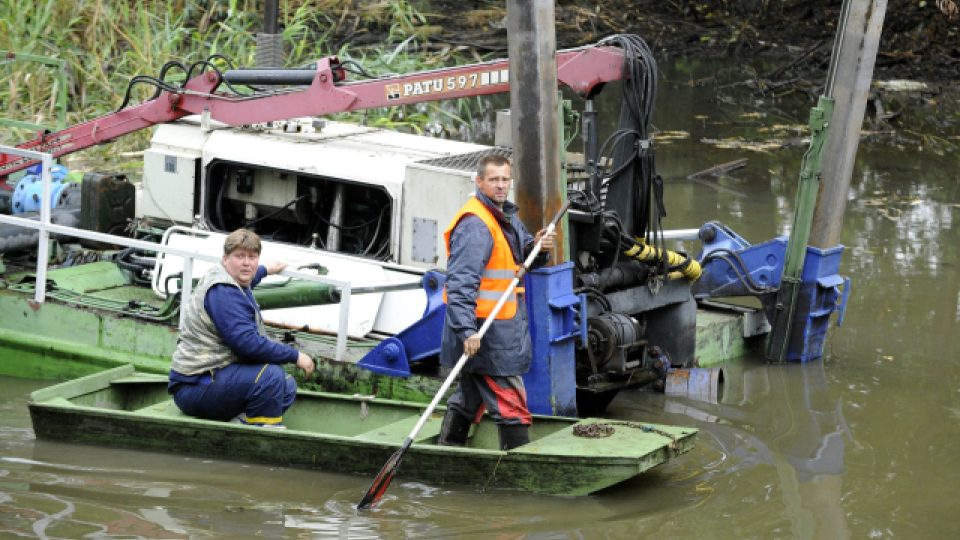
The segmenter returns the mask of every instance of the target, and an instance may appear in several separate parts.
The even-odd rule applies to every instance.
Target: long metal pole
[[[511,126],[513,149],[513,173],[516,180],[516,198],[521,210],[520,215],[528,229],[535,231],[545,226],[547,221],[562,205],[566,197],[561,177],[560,152],[561,139],[558,106],[554,1],[550,0],[507,0],[507,9]],[[559,229],[552,260],[561,261],[565,259],[565,243]]]
[[[844,0],[824,92],[810,114],[811,143],[802,161],[795,217],[787,247],[782,278],[767,343],[766,356],[771,361],[782,362],[785,358],[791,341],[807,246],[814,237],[814,246],[824,248],[833,247],[839,240],[843,213],[862,120],[886,4],[886,0]],[[835,119],[834,94],[843,90],[845,111]],[[823,163],[831,160],[831,182],[822,182]],[[842,126],[831,129],[835,121]],[[815,219],[817,224],[815,238],[813,232]]]
[[[265,0],[264,5],[263,34],[279,34],[279,0]]]
[[[835,71],[843,77],[834,76],[829,82],[835,102],[834,113],[828,129],[828,134],[822,162],[822,183],[813,217],[809,241],[810,245],[824,249],[832,247],[840,243],[845,207],[860,138],[860,134],[888,0],[853,0],[848,8],[847,21],[843,29],[842,46],[835,53]]]
[[[818,105],[810,110],[809,124],[811,135],[810,145],[803,158],[796,202],[796,208],[793,226],[788,241],[784,263],[784,267],[768,339],[766,356],[770,361],[782,362],[785,358],[789,346],[797,304],[815,200],[820,183],[821,156],[826,137],[826,128],[829,123],[833,109],[833,100],[823,94],[818,101]]]
[[[38,305],[44,301],[46,289],[46,282],[47,266],[49,262],[49,231],[51,208],[51,174],[52,158],[50,154],[43,154],[41,158],[41,178],[42,184],[41,189],[40,222],[42,226],[39,231],[39,235],[37,257],[35,301]]]
[[[368,509],[379,501],[394,477],[402,461],[403,456],[450,387],[470,357],[464,352],[449,373],[432,400],[422,414],[399,449],[390,457],[378,473],[358,505],[357,509]],[[513,293],[541,251],[542,239],[536,242],[528,256],[479,329],[477,334],[478,338],[482,338],[493,322],[507,300]],[[546,227],[547,234],[553,232],[569,207],[569,202],[565,202],[550,222]]]
[[[817,105],[811,109],[809,116],[810,141],[809,146],[802,159],[794,218],[786,249],[780,287],[777,296],[766,346],[766,356],[769,361],[783,362],[790,344],[806,252],[817,194],[821,185],[822,154],[826,141],[828,127],[833,113],[834,103],[832,91],[838,73],[837,62],[839,51],[843,48],[844,30],[849,14],[849,9],[853,0],[844,0],[823,94],[819,98]]]
[[[486,333],[507,300],[513,293],[541,251],[542,240],[536,243],[519,270],[484,321],[477,333],[478,338],[482,338]],[[469,358],[467,353],[463,353],[450,372],[431,402],[410,433],[408,440],[412,440],[418,433],[460,372]],[[554,219],[546,228],[548,234],[554,231],[558,223],[570,205],[565,204],[556,215]]]

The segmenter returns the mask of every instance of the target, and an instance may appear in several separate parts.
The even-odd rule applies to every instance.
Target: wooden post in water
[[[507,0],[511,135],[513,150],[513,172],[517,201],[521,208],[520,216],[532,234],[545,226],[549,217],[555,214],[565,201],[565,188],[562,184],[560,164],[560,150],[561,138],[558,105],[554,0]],[[561,235],[562,228],[558,228],[558,235],[552,261],[565,260],[565,243]]]
[[[769,360],[779,362],[785,361],[792,341],[796,341],[793,328],[803,281],[803,272],[808,244],[825,250],[838,244],[845,204],[876,53],[886,0],[844,0],[824,91],[810,115],[811,144],[802,161],[795,216],[785,255],[783,273],[771,322],[771,330],[767,340],[766,355]],[[818,237],[813,236],[816,218]],[[806,319],[810,313],[805,311],[800,317]]]
[[[832,72],[833,78],[827,81],[827,85],[832,87],[832,93],[835,103],[832,119],[827,129],[827,137],[822,164],[822,181],[814,212],[809,241],[810,245],[823,249],[839,244],[845,207],[858,147],[861,129],[887,4],[887,0],[851,0],[839,47],[834,53],[835,66]]]

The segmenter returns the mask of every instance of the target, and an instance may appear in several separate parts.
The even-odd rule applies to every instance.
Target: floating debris
[[[682,140],[690,138],[690,133],[686,131],[678,130],[672,130],[670,131],[659,131],[654,134],[654,139],[659,142],[671,140]]]
[[[914,92],[928,90],[929,86],[925,83],[921,81],[917,81],[898,79],[899,80],[877,81],[872,82],[874,86],[883,90],[895,92]]]
[[[712,176],[716,177],[728,174],[730,172],[746,166],[749,159],[745,158],[715,165],[709,168],[691,174],[686,177],[690,179],[707,176]]]
[[[704,138],[699,141],[705,144],[709,144],[722,149],[736,149],[753,151],[758,152],[767,152],[783,148],[787,144],[782,140],[776,139],[772,139],[765,141],[746,141],[737,137],[731,137],[733,138],[717,139]]]
[[[773,132],[807,133],[808,129],[808,126],[803,124],[772,124],[774,125],[761,127],[756,130],[762,133]]]

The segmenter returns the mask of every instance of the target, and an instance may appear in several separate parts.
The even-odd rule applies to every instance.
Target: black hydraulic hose
[[[612,163],[603,176],[602,187],[607,193],[602,199],[603,210],[619,209],[624,226],[618,232],[635,237],[645,237],[648,244],[661,250],[665,249],[662,231],[662,219],[666,214],[662,199],[663,193],[662,178],[656,172],[650,132],[657,87],[657,73],[656,62],[648,45],[636,35],[617,35],[600,41],[597,45],[610,45],[620,47],[624,55],[623,94],[617,130],[604,141],[599,153],[600,162]],[[658,273],[667,273],[667,264],[658,264]]]
[[[226,76],[226,72],[217,72],[224,85],[237,95],[244,96],[248,96],[255,95],[263,91],[261,88],[251,85],[244,85],[254,91],[254,94],[241,92],[231,85]],[[224,55],[219,53],[214,53],[207,57],[206,61],[208,65],[215,60],[220,60],[226,64],[228,70],[234,70],[235,66],[232,60]]]
[[[748,273],[742,272],[726,255],[720,255],[715,258],[726,262],[734,272],[740,282],[744,285],[748,292],[759,295],[768,292],[772,292],[777,289],[767,287],[761,288],[757,288],[757,286]]]
[[[119,252],[116,257],[116,261],[122,261],[128,264],[141,267],[145,269],[149,269],[154,267],[156,261],[155,257],[147,257],[139,256],[135,253],[140,250],[138,248],[128,247]]]
[[[259,222],[272,217],[276,215],[285,210],[291,206],[309,196],[308,194],[304,194],[292,200],[281,207],[265,215],[249,221],[248,220],[245,226],[248,227]]]
[[[181,88],[165,82],[155,77],[143,75],[138,75],[131,78],[126,90],[124,99],[115,112],[118,112],[126,108],[130,101],[133,87],[138,84],[149,84],[156,87],[160,91],[167,91],[173,93],[177,93]],[[154,97],[160,94],[155,93]]]
[[[343,231],[353,230],[366,227],[382,219],[382,211],[381,214],[377,217],[356,225],[338,225],[331,222],[318,213],[316,214],[320,221],[327,225]],[[389,208],[389,206],[385,206],[384,209]]]
[[[600,291],[593,287],[584,286],[575,289],[572,291],[576,294],[583,293],[590,297],[597,299],[602,306],[601,306],[606,313],[612,311],[612,306],[608,298]]]
[[[115,261],[115,263],[121,268],[132,273],[134,283],[138,285],[149,285],[151,280],[143,276],[143,268],[133,264],[118,260]]]
[[[172,274],[168,275],[164,281],[163,288],[164,292],[168,297],[172,294],[169,286],[170,282],[178,279],[182,280],[183,275],[182,272]]]
[[[381,211],[377,220],[373,235],[369,244],[365,250],[363,251],[362,255],[367,255],[373,247],[377,238],[379,237],[379,233],[382,220],[386,212],[390,207],[390,205],[385,205]]]
[[[224,196],[226,192],[227,181],[222,181],[219,187],[217,198],[214,204],[214,213],[217,220],[216,226],[221,230],[225,230],[225,222],[223,216],[223,212]]]
[[[681,272],[691,265],[693,260],[689,255],[685,253],[680,251],[676,251],[677,254],[683,257],[682,262],[668,267],[668,271],[672,272],[677,271]]]
[[[189,80],[193,77],[195,69],[200,68],[198,74],[203,72],[203,67],[208,67],[220,75],[219,71],[209,60],[203,59],[194,62],[190,65],[186,75],[186,80]]]
[[[36,249],[39,238],[39,230],[26,228],[16,225],[0,223],[0,254],[24,250]],[[68,227],[78,228],[80,224],[80,207],[78,206],[60,207],[51,210],[51,223]],[[39,212],[30,212],[17,215],[19,217],[39,221]],[[56,239],[61,240],[73,239],[69,236],[56,234],[51,236]]]
[[[223,83],[235,94],[239,96],[247,97],[256,95],[261,89],[253,86],[249,86],[255,93],[245,93],[238,90],[225,80],[224,73],[213,64],[213,60],[222,60],[231,70],[234,64],[229,58],[216,52],[205,59],[194,62],[188,67],[184,64],[175,60],[166,62],[162,67],[158,77],[139,75],[132,77],[126,89],[123,101],[115,112],[119,112],[128,106],[132,97],[132,88],[138,84],[149,84],[156,88],[154,93],[148,100],[157,99],[164,90],[171,93],[177,93],[183,90],[183,86],[166,81],[167,72],[173,68],[178,68],[185,73],[185,81],[189,81],[193,76],[195,71],[201,72],[204,67],[208,68],[215,73],[219,81]]]
[[[369,79],[377,79],[381,77],[370,73],[360,64],[353,60],[342,60],[340,65],[343,69],[352,73],[358,74],[363,76]],[[348,66],[355,68],[353,69],[349,69]]]
[[[722,248],[711,251],[701,262],[701,266],[705,267],[707,263],[713,260],[721,260],[727,263],[750,293],[757,294],[767,293],[777,290],[775,287],[765,286],[756,283],[750,275],[747,266],[739,254],[731,250],[725,248]],[[737,265],[730,259],[736,260]]]
[[[605,140],[598,155],[604,155],[610,147],[616,148],[627,135],[632,135],[639,138],[640,135],[638,131],[631,129],[618,129]],[[609,172],[605,176],[607,182],[618,177],[630,164],[630,161],[626,161],[620,164],[617,168]]]
[[[166,77],[167,73],[170,69],[175,67],[181,69],[186,76],[188,69],[183,63],[175,60],[172,60],[165,63],[162,67],[159,74],[158,79],[162,82],[166,83]],[[158,87],[155,92],[151,97],[150,100],[158,98],[162,92],[162,88]],[[126,99],[129,100],[129,94]],[[122,105],[120,109],[124,108]]]

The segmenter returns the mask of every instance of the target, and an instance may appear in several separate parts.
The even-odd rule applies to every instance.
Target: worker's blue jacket
[[[484,320],[476,317],[476,297],[482,274],[489,260],[494,241],[489,229],[479,217],[468,214],[462,218],[451,233],[446,285],[447,307],[440,357],[441,366],[452,367],[463,353],[463,340],[477,333]],[[516,316],[512,319],[495,320],[482,338],[480,351],[465,363],[463,371],[501,376],[520,375],[528,371],[531,359],[531,346],[524,298],[519,298]],[[497,219],[509,244],[515,260],[519,266],[533,247],[534,239],[517,216],[518,207],[509,201],[505,202],[503,211],[478,191],[475,196],[487,206]],[[549,253],[541,253],[534,262],[533,267],[542,266],[548,259]]]

